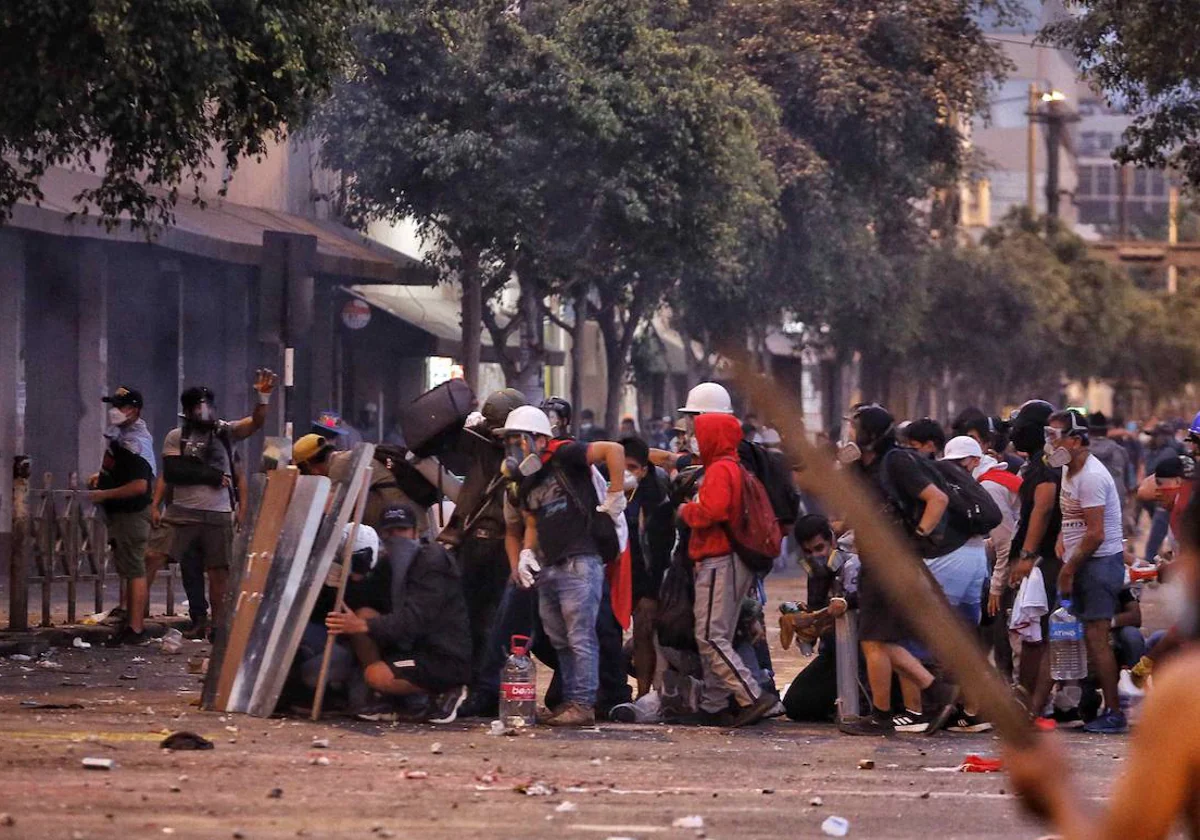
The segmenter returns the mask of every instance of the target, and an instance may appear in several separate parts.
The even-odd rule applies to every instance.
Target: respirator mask
[[[542,468],[542,462],[540,456],[537,452],[533,436],[523,433],[519,435],[508,435],[505,442],[505,456],[502,466],[502,473],[511,480],[517,480],[534,475]]]
[[[107,421],[110,426],[119,427],[123,425],[128,421],[128,417],[122,409],[114,407],[110,407],[107,412]]]
[[[1044,447],[1045,459],[1048,466],[1055,469],[1060,469],[1068,465],[1072,458],[1072,452],[1064,446],[1057,445],[1068,437],[1075,436],[1081,432],[1086,432],[1086,427],[1081,428],[1075,425],[1075,420],[1073,414],[1071,418],[1072,428],[1064,430],[1049,425],[1044,428],[1045,443]]]
[[[187,418],[190,423],[201,428],[210,428],[216,424],[216,415],[213,406],[206,401],[200,403],[188,412]]]
[[[848,465],[860,460],[862,456],[862,450],[856,441],[851,438],[854,431],[852,419],[848,416],[843,418],[836,454],[836,459],[839,464]]]

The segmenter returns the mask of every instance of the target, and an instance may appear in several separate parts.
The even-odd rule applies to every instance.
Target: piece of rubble
[[[317,757],[310,758],[310,764],[314,765],[323,766],[328,766],[330,763],[330,759],[325,756],[321,756]]]
[[[72,642],[72,647],[79,649],[88,649],[92,647],[92,645],[81,637],[75,636]]]
[[[0,813],[0,826],[7,827],[11,827],[16,824],[16,820],[11,814],[5,813]]]
[[[703,817],[699,815],[688,815],[690,816],[680,817],[675,819],[672,824],[672,828],[697,829],[702,829],[704,825]]]
[[[325,738],[314,738],[312,742],[311,747],[315,749],[327,749],[329,746],[329,740]]]
[[[283,794],[283,789],[279,788],[273,788],[267,793],[267,798],[276,799],[282,798]]]
[[[815,796],[810,799],[809,805],[813,807],[819,807],[823,805],[823,799],[819,796]]]
[[[403,775],[404,779],[419,780],[427,779],[429,775],[427,771],[413,770],[408,770]]]
[[[839,816],[830,816],[821,824],[821,830],[825,835],[835,837],[844,837],[848,835],[850,825],[848,820]]]
[[[558,813],[571,813],[578,810],[578,806],[569,801],[562,801],[554,810]]]
[[[114,759],[95,757],[87,757],[82,760],[82,766],[86,769],[108,771],[113,769],[115,765]]]
[[[435,755],[439,755],[443,753],[443,745],[439,742],[434,742],[430,747],[430,753]]]
[[[875,769],[875,761],[872,759],[860,759],[857,765],[859,770],[871,770]]]

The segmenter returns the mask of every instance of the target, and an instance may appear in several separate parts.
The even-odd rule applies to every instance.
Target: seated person
[[[1127,586],[1118,594],[1119,610],[1112,620],[1111,640],[1120,669],[1132,668],[1146,652],[1146,640],[1141,631],[1142,615],[1140,604],[1132,589]]]
[[[470,678],[470,640],[466,608],[460,576],[456,563],[441,544],[423,544],[416,540],[417,518],[411,507],[404,505],[387,509],[381,517],[379,528],[385,555],[367,580],[368,604],[355,610],[333,611],[326,616],[329,632],[348,636],[368,687],[380,695],[378,701],[362,711],[358,717],[371,720],[396,720],[395,699],[425,694],[430,700],[429,723],[447,723],[455,720]]]
[[[328,632],[325,625],[325,617],[335,609],[338,588],[343,568],[341,562],[342,548],[353,527],[348,523],[344,528],[342,542],[302,635],[295,659],[287,691],[302,710],[316,688],[323,661]],[[379,560],[379,537],[373,528],[360,524],[355,533],[355,541],[350,560],[350,572],[343,599],[349,610],[355,610],[368,604],[368,576]],[[327,676],[327,706],[337,706],[340,701],[349,700],[351,708],[362,703],[364,693],[361,680],[355,680],[357,670],[354,654],[347,641],[343,640],[332,649]]]
[[[785,695],[783,704],[789,718],[798,721],[831,721],[837,713],[837,674],[833,620],[856,604],[856,580],[859,561],[856,555],[839,547],[829,520],[822,515],[810,514],[799,519],[794,528],[795,539],[801,550],[801,565],[808,576],[806,610],[780,616],[781,640],[787,648],[793,637],[819,639],[817,657],[796,676]]]

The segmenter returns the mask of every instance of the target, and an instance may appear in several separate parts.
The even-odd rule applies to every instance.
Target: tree
[[[778,204],[784,227],[769,253],[762,280],[737,289],[703,282],[688,300],[702,314],[718,308],[749,324],[786,310],[796,319],[828,327],[827,338],[843,359],[860,350],[884,388],[881,361],[913,341],[915,316],[908,292],[913,264],[937,232],[938,192],[951,190],[967,168],[967,148],[960,128],[987,102],[987,90],[1007,66],[999,47],[986,39],[975,20],[983,8],[1007,17],[1015,4],[970,0],[928,0],[891,4],[854,0],[717,0],[683,25],[690,36],[715,45],[728,56],[729,64],[771,90],[781,115],[779,131],[762,135],[762,145],[771,151],[782,193]]]
[[[81,208],[92,203],[105,223],[113,226],[125,215],[136,225],[170,221],[180,183],[187,177],[199,179],[215,147],[231,171],[242,156],[264,153],[269,138],[281,138],[287,127],[300,124],[346,66],[349,55],[348,28],[357,0],[261,0],[255,3],[229,3],[216,0],[121,0],[98,3],[7,1],[0,5],[0,49],[6,68],[0,99],[0,223],[7,219],[17,201],[42,199],[37,183],[49,167],[73,164],[103,171],[101,184],[74,197]]]
[[[1125,142],[1114,150],[1114,157],[1120,162],[1158,168],[1170,165],[1178,167],[1192,184],[1200,184],[1200,60],[1192,46],[1200,40],[1200,17],[1192,4],[1155,2],[1151,0],[1077,0],[1079,13],[1051,26],[1042,34],[1046,39],[1071,51],[1079,60],[1083,72],[1111,102],[1134,115],[1134,121],[1126,131]]]

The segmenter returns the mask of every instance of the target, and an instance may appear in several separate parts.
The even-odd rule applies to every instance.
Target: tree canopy
[[[215,146],[229,169],[235,168],[240,157],[264,152],[267,140],[304,119],[342,70],[348,57],[347,27],[357,0],[261,0],[252,4],[219,0],[118,0],[90,3],[65,0],[6,0],[0,4],[0,50],[5,62],[4,84],[0,90],[0,222],[9,215],[16,201],[41,198],[37,183],[49,167],[69,164],[102,169],[102,183],[76,197],[80,205],[93,204],[108,225],[126,214],[136,225],[168,219],[182,179],[200,176]]]

